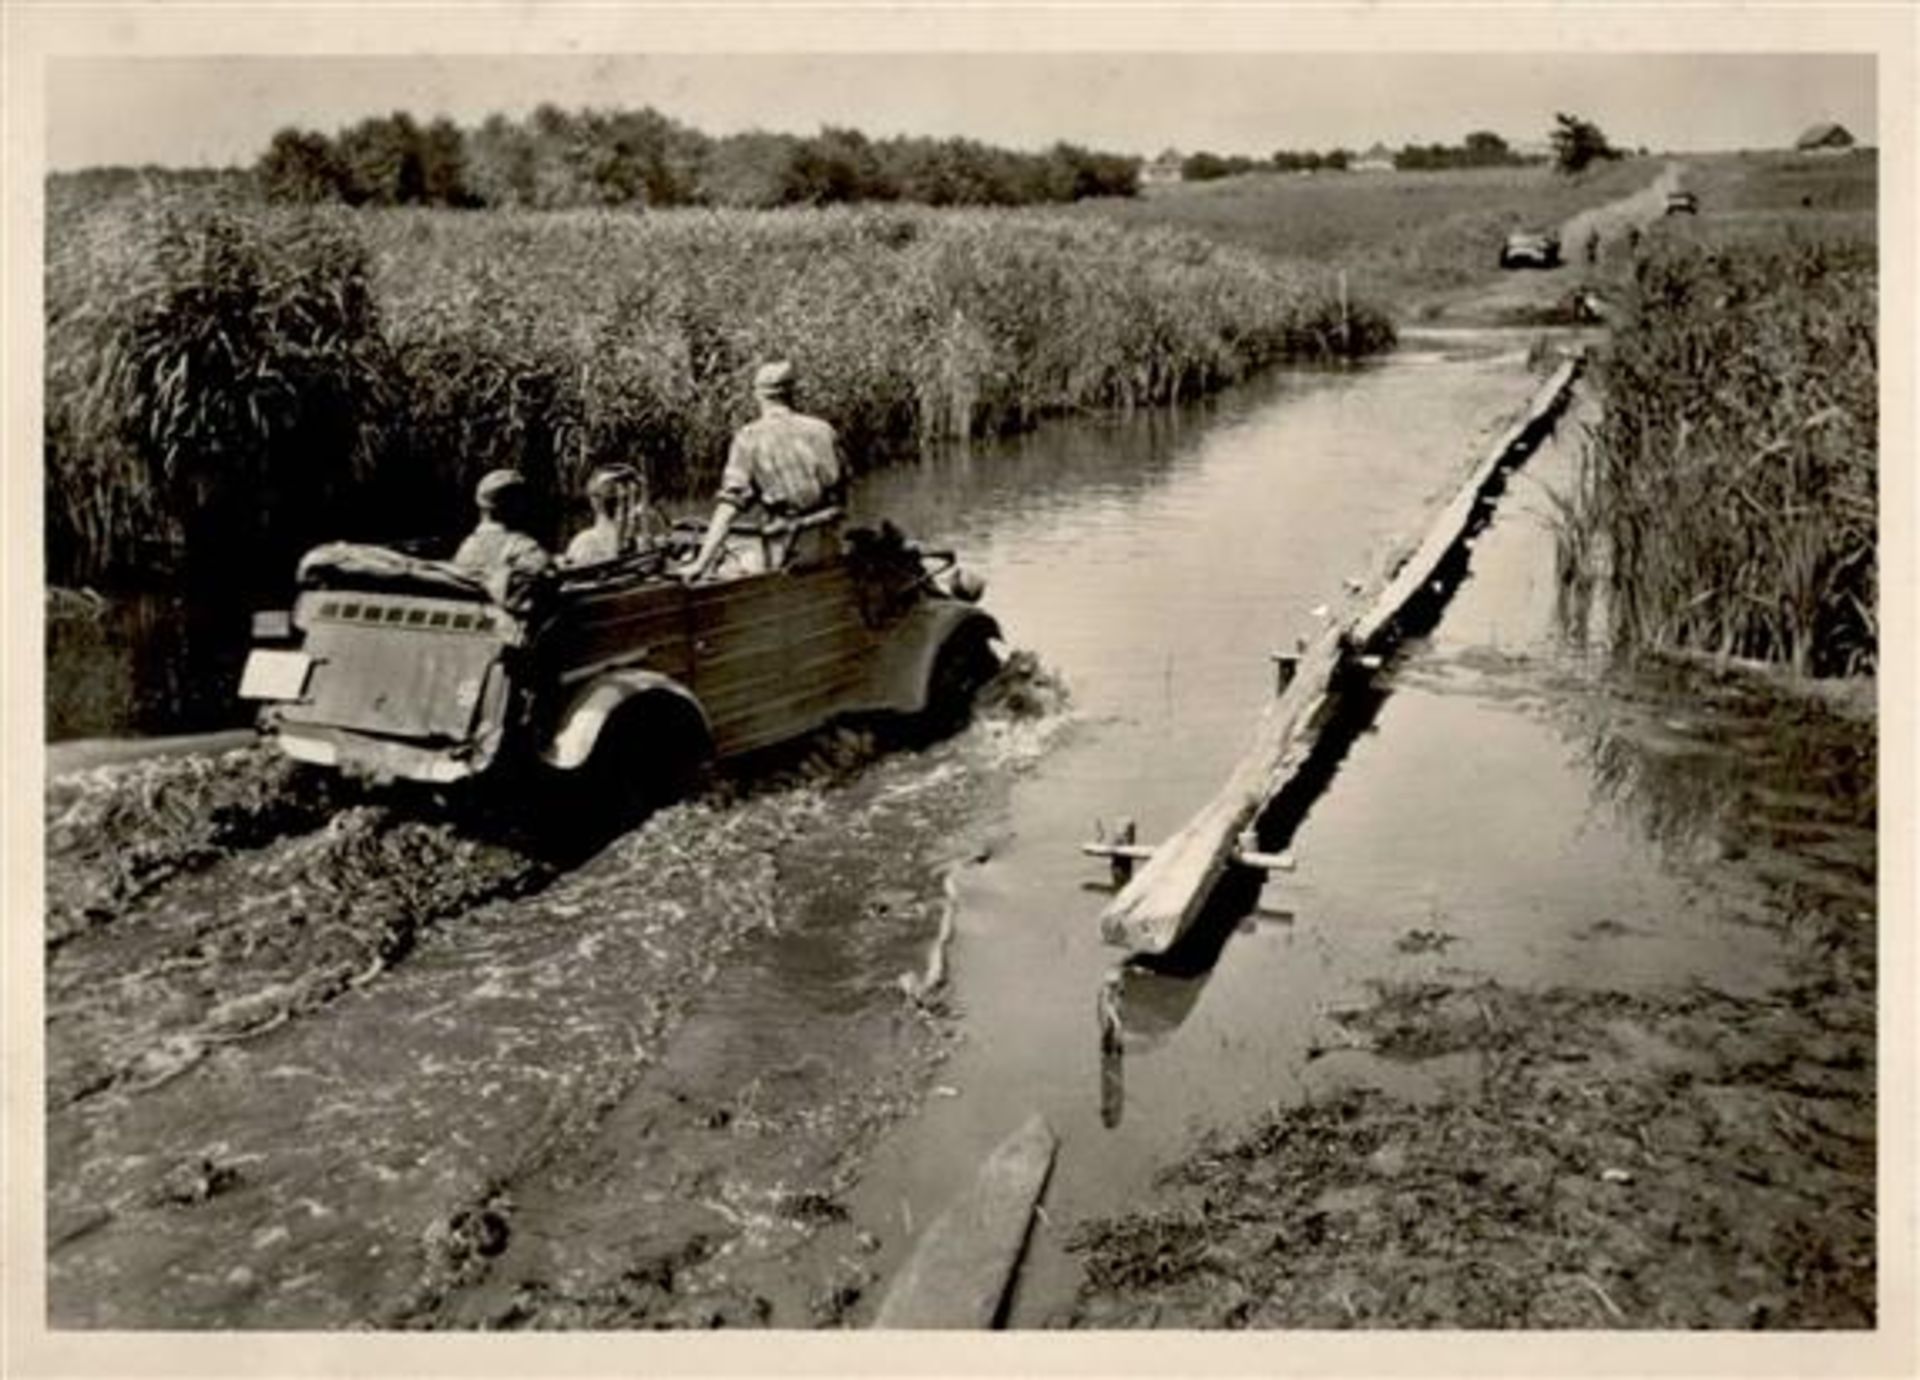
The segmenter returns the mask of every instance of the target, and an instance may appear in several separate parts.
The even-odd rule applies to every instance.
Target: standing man
[[[846,467],[837,434],[828,422],[793,410],[794,369],[784,360],[762,365],[752,383],[760,416],[737,431],[731,443],[714,512],[699,552],[680,572],[688,581],[702,577],[716,564],[733,521],[744,510],[756,504],[764,513],[762,551],[729,553],[749,572],[780,567],[791,554],[798,533],[827,527],[838,513],[846,482]]]
[[[525,603],[530,583],[549,572],[553,560],[539,542],[527,533],[528,495],[526,483],[518,471],[498,468],[485,474],[476,488],[475,501],[481,517],[474,530],[462,541],[451,564],[482,581],[495,601],[511,609]]]

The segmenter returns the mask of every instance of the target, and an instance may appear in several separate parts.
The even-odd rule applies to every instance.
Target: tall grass
[[[136,197],[109,215],[78,216],[50,230],[47,276],[46,493],[51,563],[56,573],[93,573],[169,560],[181,547],[199,554],[193,570],[227,576],[264,552],[312,537],[312,518],[371,469],[379,453],[392,369],[370,293],[366,255],[353,235],[311,216],[289,216],[264,237],[255,213],[221,199]]]
[[[1060,411],[1158,406],[1224,386],[1279,358],[1372,352],[1393,340],[1385,314],[1359,301],[1344,312],[1328,274],[1297,274],[1195,236],[1029,213],[912,210],[628,213],[295,212],[159,197],[75,209],[49,238],[47,482],[55,580],[100,579],[152,570],[142,534],[173,550],[252,513],[268,559],[286,563],[289,543],[328,524],[334,534],[379,539],[453,530],[468,520],[467,488],[488,467],[515,464],[555,501],[549,526],[576,504],[588,470],[606,460],[640,461],[663,492],[701,492],[716,479],[731,430],[752,411],[746,384],[759,360],[790,356],[802,371],[802,405],[833,420],[859,464],[939,440],[1017,429]]]
[[[1875,255],[1865,240],[1799,239],[1777,226],[1764,238],[1745,230],[1728,243],[1689,228],[1664,232],[1636,266],[1624,323],[1600,364],[1605,410],[1587,445],[1578,484],[1562,522],[1562,586],[1591,577],[1597,559],[1611,637],[1621,652],[1676,647],[1783,664],[1799,675],[1871,671],[1877,663],[1877,616]]]

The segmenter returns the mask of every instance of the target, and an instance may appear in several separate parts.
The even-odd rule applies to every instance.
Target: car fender
[[[954,637],[964,634],[999,640],[1003,634],[995,618],[973,605],[950,598],[925,599],[914,606],[890,636],[887,651],[875,662],[869,683],[870,709],[912,715],[926,709],[929,680],[940,652]]]
[[[707,715],[692,692],[676,680],[654,671],[622,670],[598,676],[575,695],[560,716],[540,755],[545,764],[564,770],[577,769],[589,759],[606,723],[620,708],[643,696],[664,696],[688,709],[696,718],[703,732],[712,735]]]

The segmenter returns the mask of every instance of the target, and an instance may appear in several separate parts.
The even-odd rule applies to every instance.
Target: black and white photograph
[[[1913,1365],[1912,11],[1716,7],[1616,32],[1592,5],[1471,14],[1423,5],[1321,11],[951,7],[84,7],[10,6],[7,184],[6,740],[7,908],[7,1375],[1086,1372],[1908,1373]],[[1780,1342],[1731,1367],[1712,1346]]]

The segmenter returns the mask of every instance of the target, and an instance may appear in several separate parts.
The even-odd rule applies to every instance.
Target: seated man
[[[528,501],[527,487],[522,476],[512,469],[498,469],[489,472],[479,481],[474,498],[481,517],[474,530],[463,541],[451,561],[456,568],[479,579],[494,600],[512,610],[525,606],[532,584],[551,570],[552,559],[539,542],[526,533]]]
[[[792,556],[799,541],[822,545],[831,540],[831,516],[837,513],[846,482],[846,466],[837,435],[830,423],[792,409],[794,372],[790,362],[778,361],[760,367],[752,384],[761,415],[738,430],[732,440],[714,512],[699,552],[680,572],[689,581],[708,573],[722,557],[723,544],[737,514],[756,503],[766,516],[760,546],[726,553],[738,573],[778,568]]]
[[[649,549],[666,532],[648,501],[643,479],[630,465],[611,465],[596,470],[588,481],[586,494],[595,517],[592,525],[573,536],[562,559],[565,565],[575,567],[609,561],[628,554]]]

